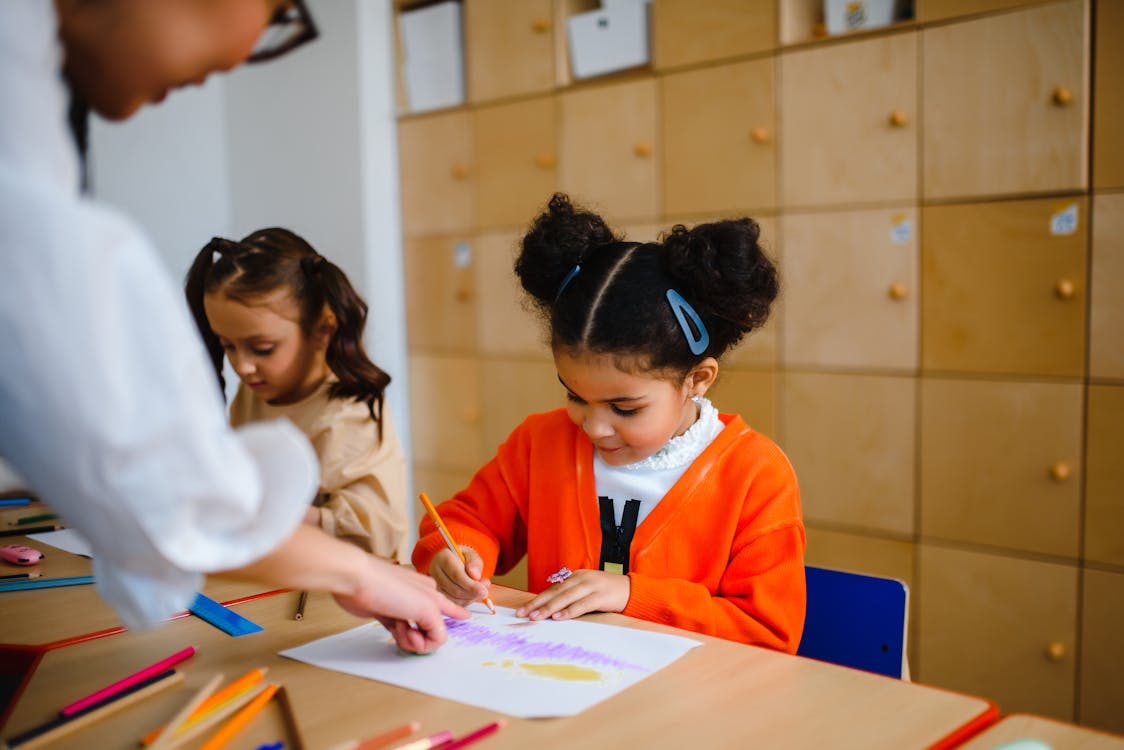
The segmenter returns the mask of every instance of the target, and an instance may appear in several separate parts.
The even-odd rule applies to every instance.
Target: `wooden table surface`
[[[62,587],[21,591],[0,592],[0,645],[34,646],[47,644],[94,632],[120,627],[121,623],[116,613],[98,594],[94,583]],[[39,550],[45,555],[37,566],[18,566],[5,563],[0,566],[0,574],[13,574],[36,571],[41,573],[41,578],[50,578],[92,575],[92,561],[87,557],[76,555],[23,536],[0,536],[0,544],[24,544]],[[262,593],[263,585],[215,576],[206,577],[202,593],[215,600],[225,602]]]
[[[572,717],[532,720],[506,717],[506,728],[478,744],[484,750],[570,747],[593,748],[833,748],[926,748],[995,710],[986,700],[664,627],[618,615],[601,614],[587,617],[592,621],[684,635],[704,642],[674,663],[620,693]],[[449,728],[459,736],[500,717],[490,711],[283,658],[277,652],[362,624],[321,593],[310,596],[304,620],[292,620],[297,594],[287,593],[238,604],[235,610],[265,627],[265,631],[233,639],[194,616],[169,622],[153,630],[123,633],[48,651],[0,736],[8,737],[50,719],[60,707],[190,644],[198,653],[180,666],[187,678],[183,684],[50,746],[61,748],[135,748],[139,735],[170,718],[192,693],[221,670],[227,682],[257,666],[268,666],[270,679],[285,685],[307,748],[330,748],[343,741],[368,737],[410,720],[420,721],[422,735]],[[496,586],[492,596],[498,605],[516,606],[530,595]],[[247,737],[229,747],[259,747]]]
[[[1013,741],[1030,739],[1041,741],[1054,750],[1124,750],[1124,737],[1110,734],[1048,718],[1025,714],[1011,714],[1003,718],[961,746],[965,750],[993,750]]]

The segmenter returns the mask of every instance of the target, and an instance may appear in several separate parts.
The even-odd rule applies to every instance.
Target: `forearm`
[[[313,527],[302,524],[280,545],[263,557],[249,564],[226,572],[231,575],[267,584],[297,589],[320,590],[341,594],[351,594],[361,586],[365,576],[370,575],[368,555],[356,547],[336,539]]]

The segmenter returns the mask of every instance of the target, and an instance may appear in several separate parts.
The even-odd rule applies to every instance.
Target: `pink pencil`
[[[189,646],[117,682],[111,684],[87,696],[64,707],[59,711],[62,717],[68,717],[92,704],[96,703],[116,694],[143,680],[165,671],[174,665],[187,659],[195,653],[195,649]]]
[[[453,735],[451,731],[447,730],[443,730],[429,736],[400,745],[396,746],[393,750],[431,750],[438,747],[444,747],[453,740]]]
[[[496,721],[448,743],[443,744],[438,747],[438,750],[456,750],[467,746],[497,731],[507,723],[502,719]]]

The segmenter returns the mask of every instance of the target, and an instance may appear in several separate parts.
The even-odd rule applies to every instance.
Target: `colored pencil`
[[[353,740],[334,746],[331,750],[379,750],[392,742],[406,737],[420,729],[420,722],[412,721],[361,741]]]
[[[17,580],[5,582],[0,581],[0,592],[4,592],[33,589],[89,584],[94,583],[94,576],[73,576],[67,577],[42,578],[23,580]]]
[[[19,518],[14,521],[14,525],[19,526],[45,521],[54,520],[58,518],[57,514],[50,513],[25,516]]]
[[[200,721],[212,711],[233,700],[259,683],[263,680],[269,668],[263,667],[251,670],[224,688],[215,693],[200,704],[177,730],[177,734],[181,734],[192,728],[192,726]],[[152,730],[141,739],[141,745],[148,747],[158,738],[165,727],[161,726]]]
[[[169,750],[174,750],[195,741],[242,709],[259,696],[268,686],[260,683],[248,687],[238,694],[195,719],[184,722],[175,731],[165,748]]]
[[[165,726],[164,729],[150,747],[154,750],[166,750],[175,744],[173,738],[176,731],[194,711],[201,704],[212,694],[223,679],[222,673],[218,673],[191,697]]]
[[[30,498],[2,498],[0,501],[0,507],[5,507],[29,505],[31,501]]]
[[[26,580],[38,578],[41,576],[41,572],[37,571],[33,572],[16,574],[0,575],[0,581],[19,580]]]
[[[500,719],[470,733],[462,737],[440,746],[440,750],[456,750],[467,746],[497,731],[506,724],[506,720]]]
[[[308,596],[308,590],[302,590],[299,595],[297,607],[293,617],[293,619],[298,621],[303,619],[306,604]]]
[[[41,727],[8,739],[8,746],[14,750],[34,750],[128,707],[168,688],[183,682],[185,676],[180,672],[171,669],[169,674],[138,689],[119,693],[89,711],[66,718],[58,718]]]
[[[464,565],[467,565],[466,557],[455,542],[436,509],[429,499],[425,492],[420,493],[420,499],[432,519],[436,525],[447,547],[457,555]],[[490,596],[485,596],[483,600],[488,607],[492,614],[496,614],[496,610]]]
[[[210,738],[201,746],[200,750],[217,750],[225,745],[246,724],[264,707],[280,686],[276,684],[269,684],[256,697],[224,725]]]
[[[189,646],[130,675],[64,707],[60,711],[61,716],[66,717],[74,714],[93,704],[101,701],[125,689],[154,675],[158,674],[187,659],[195,653],[195,649]]]
[[[393,750],[432,750],[436,748],[444,746],[453,741],[454,737],[453,733],[448,730],[443,730],[426,737],[396,746]]]

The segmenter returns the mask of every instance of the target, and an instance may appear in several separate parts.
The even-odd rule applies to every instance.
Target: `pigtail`
[[[330,398],[352,398],[366,403],[370,414],[377,426],[380,442],[383,435],[382,416],[386,389],[391,381],[390,375],[374,364],[364,351],[363,336],[368,310],[368,306],[355,290],[341,269],[318,254],[303,256],[300,265],[312,288],[321,291],[322,298],[336,317],[337,327],[329,342],[326,353],[327,364],[339,380],[328,389]]]
[[[197,255],[185,276],[185,296],[197,329],[201,336],[217,378],[220,390],[225,400],[225,379],[223,373],[224,351],[205,314],[204,299],[207,281],[215,262],[215,257],[223,252],[230,241],[215,237]]]
[[[760,246],[760,228],[752,219],[742,218],[698,225],[691,229],[676,224],[663,239],[663,262],[667,273],[681,294],[689,299],[710,332],[711,343],[708,349],[711,356],[719,356],[765,322],[779,290],[776,267]]]
[[[521,251],[515,265],[515,272],[525,290],[539,309],[547,315],[562,291],[571,284],[577,284],[580,277],[580,267],[591,249],[611,243],[617,239],[602,218],[593,213],[574,206],[566,195],[556,192],[549,202],[546,210],[535,219],[523,238]]]

